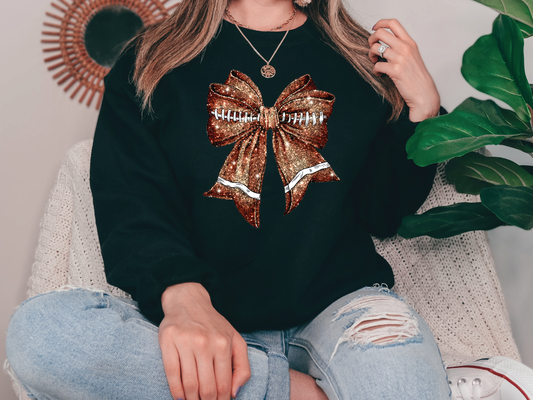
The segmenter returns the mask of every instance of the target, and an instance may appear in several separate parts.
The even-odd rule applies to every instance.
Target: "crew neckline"
[[[253,45],[275,45],[277,46],[287,31],[262,31],[239,27],[244,34]],[[311,19],[308,16],[303,24],[289,31],[284,41],[284,45],[296,44],[307,41],[318,34]],[[235,45],[241,45],[250,46],[233,23],[232,23],[224,19],[222,21],[222,29],[220,34],[229,39],[234,41]]]

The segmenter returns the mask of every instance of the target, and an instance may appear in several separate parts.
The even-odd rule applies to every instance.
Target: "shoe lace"
[[[481,400],[481,381],[479,378],[475,378],[472,382],[472,386],[471,390],[469,390],[466,379],[462,378],[457,381],[457,385],[460,393],[463,400]],[[460,400],[455,397],[453,397],[453,400]]]

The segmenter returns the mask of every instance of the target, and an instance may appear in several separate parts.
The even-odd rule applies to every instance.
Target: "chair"
[[[512,335],[507,310],[488,244],[486,232],[476,231],[445,239],[436,239],[424,237],[407,240],[396,236],[382,241],[374,239],[377,251],[389,261],[394,271],[396,283],[393,289],[405,298],[427,321],[437,341],[445,364],[452,365],[480,358],[501,355],[520,361],[520,357]],[[127,293],[107,283],[100,251],[89,181],[90,161],[92,141],[86,140],[75,145],[68,153],[62,165],[47,205],[45,214],[41,222],[40,236],[26,298],[71,286],[81,287],[108,292],[113,295],[130,297]],[[418,212],[423,212],[431,208],[466,201],[471,202],[478,201],[477,196],[460,194],[445,180],[444,167],[442,163],[438,168],[432,191]],[[14,388],[20,400],[30,400],[20,386],[6,361],[5,368],[12,375]]]

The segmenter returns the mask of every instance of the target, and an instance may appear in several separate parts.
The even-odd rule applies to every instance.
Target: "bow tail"
[[[340,180],[330,166],[314,147],[298,139],[294,136],[286,133],[280,129],[273,133],[273,146],[278,169],[282,179],[285,189],[285,204],[286,202],[285,214],[289,213],[299,204],[306,192],[309,183],[314,182],[321,182],[336,181]]]
[[[238,210],[248,223],[257,228],[259,227],[260,221],[259,213],[260,197],[266,162],[266,133],[260,127],[253,133],[236,143],[227,158],[220,172],[216,183],[204,196],[222,199],[233,200]]]

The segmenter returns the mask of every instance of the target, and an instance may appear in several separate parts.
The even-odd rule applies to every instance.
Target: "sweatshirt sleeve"
[[[362,184],[360,203],[357,216],[360,222],[369,233],[381,239],[395,235],[404,216],[415,213],[424,202],[432,187],[437,165],[431,165],[423,168],[416,165],[412,160],[408,160],[405,148],[408,140],[414,132],[418,123],[410,121],[408,116],[409,108],[405,106],[398,120],[390,123],[384,123],[372,141],[366,162],[359,179]],[[440,115],[448,114],[444,108],[440,106]],[[388,112],[392,112],[389,104]]]
[[[164,316],[161,305],[161,295],[168,286],[185,282],[199,282],[209,291],[214,307],[220,287],[220,277],[215,269],[196,256],[191,239],[191,222],[185,201],[177,185],[174,174],[158,139],[158,119],[145,115],[141,118],[139,102],[135,95],[135,89],[130,80],[135,57],[133,46],[123,52],[105,79],[105,91],[96,127],[91,159],[90,178],[97,228],[108,283],[126,291],[138,302],[140,310],[150,320],[158,326]]]

